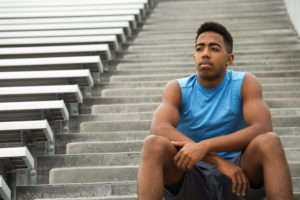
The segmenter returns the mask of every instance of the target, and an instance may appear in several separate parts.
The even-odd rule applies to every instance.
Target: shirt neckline
[[[229,78],[229,74],[228,70],[226,70],[226,74],[224,78],[220,84],[216,87],[214,88],[210,88],[210,89],[202,87],[197,78],[198,78],[198,74],[196,77],[196,82],[197,82],[196,84],[197,88],[204,92],[214,92],[218,90],[224,86],[227,82]]]

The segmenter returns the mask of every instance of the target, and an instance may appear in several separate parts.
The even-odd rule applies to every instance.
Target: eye
[[[219,51],[219,48],[213,47],[210,49],[213,51]]]
[[[198,48],[197,46],[196,51],[200,51],[204,48],[199,47]]]

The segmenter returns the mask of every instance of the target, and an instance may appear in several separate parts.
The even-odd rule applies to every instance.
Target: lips
[[[205,61],[201,61],[203,62],[200,62],[199,66],[205,68],[213,66],[212,65],[212,63]]]

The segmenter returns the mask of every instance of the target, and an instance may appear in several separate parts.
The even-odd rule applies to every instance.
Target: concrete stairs
[[[101,83],[94,87],[92,97],[86,99],[80,109],[80,115],[71,117],[70,126],[71,134],[59,134],[56,138],[57,154],[53,156],[38,156],[38,184],[34,186],[17,186],[17,200],[136,200],[136,178],[143,140],[150,132],[150,125],[153,112],[160,102],[163,86],[170,80],[188,76],[195,73],[193,65],[193,49],[196,30],[201,23],[208,20],[218,21],[228,27],[234,37],[235,62],[230,68],[232,69],[251,72],[257,76],[263,85],[265,100],[271,110],[274,130],[281,138],[292,173],[295,199],[300,199],[300,69],[299,61],[300,41],[289,20],[282,0],[215,0],[187,1],[173,0],[165,1],[161,0],[142,28],[135,40],[131,42],[126,52],[118,57],[119,64],[110,68],[104,76]]]

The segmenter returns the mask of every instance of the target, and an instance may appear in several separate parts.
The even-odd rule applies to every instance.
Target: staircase
[[[80,115],[72,117],[70,121],[71,134],[60,134],[56,136],[57,150],[57,155],[51,156],[39,156],[38,161],[38,186],[18,186],[17,191],[17,200],[49,199],[60,200],[132,200],[136,199],[136,178],[143,139],[150,134],[149,129],[153,112],[160,102],[163,86],[170,80],[188,76],[195,73],[193,65],[193,50],[195,38],[195,33],[199,25],[206,21],[216,21],[225,25],[232,33],[234,40],[235,61],[231,69],[250,72],[258,77],[263,86],[265,101],[271,109],[274,131],[280,135],[292,173],[295,199],[300,199],[300,69],[300,41],[288,18],[283,0],[209,0],[187,1],[173,0],[165,1],[161,0],[142,28],[137,37],[130,44],[124,55],[119,55],[117,64],[101,77],[103,82],[95,86],[93,90],[93,96],[84,100]]]

